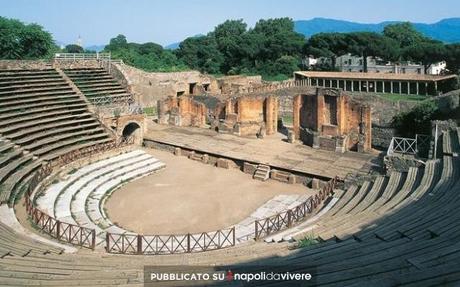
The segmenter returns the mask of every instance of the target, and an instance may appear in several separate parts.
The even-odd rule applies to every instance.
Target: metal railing
[[[173,235],[154,235],[150,236],[134,234],[120,234],[106,233],[106,250],[108,253],[123,254],[148,255],[157,255],[168,254],[201,252],[220,249],[228,247],[235,246],[236,239],[235,236],[235,227],[224,230],[219,230],[211,232],[205,232],[197,234]]]
[[[393,137],[388,148],[387,153],[388,156],[392,156],[397,153],[399,154],[420,155],[421,152],[425,153],[428,149],[430,144],[431,137],[427,135],[416,134],[415,140],[414,138]]]
[[[25,195],[25,199],[26,211],[30,220],[34,223],[36,227],[53,238],[68,243],[82,247],[90,248],[94,250],[96,237],[95,230],[88,228],[75,225],[58,220],[42,211],[34,205],[32,195],[37,187],[47,176],[51,175],[54,167],[60,167],[76,160],[113,149],[123,147],[134,143],[134,138],[123,138],[118,141],[114,141],[109,143],[101,144],[73,151],[57,158],[43,166],[35,173],[29,183],[28,189]]]
[[[111,59],[111,54],[109,53],[101,53],[95,52],[97,53],[56,53],[54,57],[55,60],[75,61],[78,60],[106,60],[110,61]]]
[[[254,235],[256,240],[265,237],[269,235],[291,227],[297,223],[305,219],[308,215],[313,213],[313,212],[328,195],[332,193],[337,184],[338,178],[336,177],[328,182],[318,193],[310,197],[304,202],[293,208],[263,219],[257,220],[254,222],[255,226],[255,230]]]

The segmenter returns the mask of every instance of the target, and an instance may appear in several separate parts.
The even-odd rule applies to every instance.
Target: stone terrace
[[[340,154],[323,150],[319,150],[300,144],[291,144],[283,141],[282,135],[278,134],[266,137],[262,140],[260,139],[240,137],[226,134],[219,134],[213,131],[196,128],[187,128],[163,126],[152,123],[148,128],[148,132],[144,135],[144,140],[148,141],[150,140],[196,150],[200,152],[216,154],[226,157],[267,164],[280,168],[289,169],[322,177],[332,178],[336,175],[343,178],[350,173],[354,173],[370,167],[371,160],[375,158],[375,154],[348,153]]]

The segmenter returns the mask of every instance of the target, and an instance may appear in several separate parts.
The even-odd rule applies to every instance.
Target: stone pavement
[[[146,140],[151,140],[188,148],[207,153],[219,154],[226,157],[267,164],[276,167],[284,168],[322,177],[326,177],[330,178],[337,176],[344,178],[347,174],[370,168],[371,161],[377,157],[377,154],[368,154],[351,152],[347,152],[342,154],[323,150],[314,149],[308,146],[298,143],[290,144],[285,141],[285,136],[279,133],[274,135],[268,136],[263,139],[250,138],[218,133],[208,129],[184,127],[175,127],[163,125],[159,125],[155,123],[149,123],[144,138]]]

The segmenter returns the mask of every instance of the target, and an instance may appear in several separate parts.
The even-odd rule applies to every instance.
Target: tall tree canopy
[[[141,44],[135,43],[129,43],[124,35],[118,35],[110,40],[109,44],[104,48],[104,52],[111,52],[112,58],[121,59],[129,64],[147,71],[164,71],[164,72],[185,70],[188,68],[176,56],[172,51],[163,49],[161,45],[155,43],[149,42]]]
[[[413,25],[409,22],[404,22],[402,23],[390,24],[384,27],[383,35],[389,38],[393,39],[398,42],[398,43],[401,48],[416,45],[428,39],[421,33],[417,31]]]
[[[50,33],[46,31],[44,31],[42,27],[36,24],[25,24],[17,20],[0,17],[0,59],[31,59],[44,58],[50,56],[56,49],[53,39]]]

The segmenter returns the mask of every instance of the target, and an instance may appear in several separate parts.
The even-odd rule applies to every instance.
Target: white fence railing
[[[426,151],[429,147],[431,136],[416,134],[415,140],[414,138],[393,137],[388,148],[387,153],[388,156],[392,156],[396,153],[403,154],[416,155],[420,155],[420,151]]]
[[[96,52],[98,53],[56,53],[54,57],[55,60],[69,60],[73,61],[80,60],[106,60],[110,61],[111,59],[111,54],[109,53],[100,53]]]

